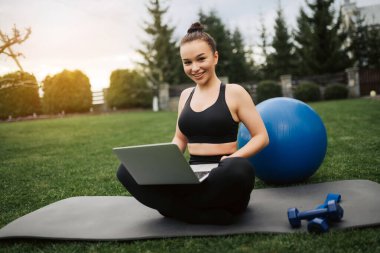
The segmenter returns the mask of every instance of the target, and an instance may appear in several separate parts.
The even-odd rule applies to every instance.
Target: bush
[[[257,103],[261,102],[268,99],[276,97],[281,97],[282,95],[282,90],[280,85],[278,85],[276,81],[268,80],[264,80],[266,81],[261,81],[258,85],[256,91],[256,97]]]
[[[92,97],[91,86],[88,77],[79,70],[71,71],[65,70],[63,71],[53,76],[54,77],[47,76],[43,82],[43,89],[44,93],[43,100],[43,108],[46,113],[59,113],[63,111],[67,113],[80,112],[88,112],[92,105]]]
[[[326,88],[324,94],[324,99],[328,100],[339,99],[346,99],[348,96],[348,87],[347,89],[346,85],[340,84],[329,84]]]
[[[305,82],[301,83],[297,86],[296,87],[294,91],[294,98],[306,102],[313,101],[317,101],[321,100],[321,92],[319,87],[317,84],[310,82]]]
[[[31,115],[34,113],[38,113],[41,111],[41,107],[40,100],[38,92],[38,85],[35,77],[29,73],[23,72],[13,72],[0,77],[0,118],[5,119],[10,116],[15,117]]]
[[[110,86],[107,93],[105,98],[108,106],[111,107],[122,108],[126,108],[151,107],[152,103],[152,90],[148,87],[147,80],[135,70],[116,70],[112,72],[110,79]]]

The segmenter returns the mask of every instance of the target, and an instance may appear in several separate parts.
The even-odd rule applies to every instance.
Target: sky
[[[0,0],[0,30],[4,33],[10,34],[14,25],[23,33],[28,26],[32,29],[31,35],[23,44],[12,46],[13,51],[24,53],[19,60],[25,71],[34,74],[40,83],[47,75],[54,75],[65,69],[70,70],[79,69],[89,77],[92,91],[98,91],[109,86],[109,78],[113,70],[119,69],[134,68],[140,59],[136,51],[143,48],[140,43],[147,38],[143,30],[146,22],[150,22],[151,18],[147,10],[148,0]],[[215,11],[229,30],[239,28],[247,45],[254,45],[259,43],[259,30],[262,20],[268,31],[269,36],[273,34],[273,27],[279,0],[186,0],[165,0],[161,3],[169,8],[164,17],[164,22],[175,29],[174,34],[174,39],[179,40],[185,34],[188,27],[197,20],[199,9],[207,14],[211,9]],[[289,28],[295,28],[297,16],[300,8],[305,6],[305,0],[281,0],[284,15]],[[0,54],[0,75],[18,70],[16,63],[10,58]],[[376,4],[380,4],[380,0],[350,0],[360,7]],[[344,0],[335,0],[337,9]]]

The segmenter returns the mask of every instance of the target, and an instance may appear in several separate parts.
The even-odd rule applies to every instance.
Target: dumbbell
[[[292,227],[293,228],[297,228],[301,226],[301,220],[311,220],[315,218],[326,218],[331,221],[339,221],[342,219],[343,215],[344,212],[342,207],[334,200],[331,200],[327,202],[327,207],[318,209],[310,210],[302,212],[299,212],[297,208],[289,208],[288,211],[288,218],[289,222]]]
[[[307,228],[308,232],[312,233],[321,234],[319,233],[324,233],[329,231],[329,226],[328,222],[326,218],[314,218],[308,222]]]
[[[339,194],[332,193],[328,193],[328,195],[326,197],[324,204],[320,205],[318,205],[315,209],[327,208],[327,203],[331,200],[335,200],[338,204],[341,200],[341,195]]]
[[[329,225],[327,219],[328,218],[314,218],[308,222],[308,224],[307,228],[310,233],[324,233],[329,231]],[[327,208],[328,201],[333,200],[335,200],[338,204],[341,200],[341,194],[329,193],[326,198],[324,204],[320,205],[317,206],[316,209]]]

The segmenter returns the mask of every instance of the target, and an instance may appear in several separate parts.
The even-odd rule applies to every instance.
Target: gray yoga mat
[[[132,197],[114,196],[90,196],[68,198],[51,204],[19,218],[4,227],[0,231],[0,239],[11,238],[36,238],[74,240],[128,240],[190,236],[208,236],[264,232],[279,233],[306,232],[306,222],[303,221],[301,229],[291,229],[287,219],[287,208],[296,207],[301,210],[313,209],[316,205],[323,203],[327,193],[340,193],[342,197],[341,205],[345,211],[343,220],[333,225],[331,230],[359,227],[375,226],[380,224],[380,184],[366,180],[348,180],[340,181],[281,188],[258,189],[253,191],[248,209],[239,219],[236,223],[228,226],[206,225],[192,225],[161,216],[158,212],[142,205]]]

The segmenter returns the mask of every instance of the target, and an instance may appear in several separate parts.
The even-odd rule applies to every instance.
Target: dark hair
[[[180,45],[182,46],[183,44],[197,40],[201,40],[206,42],[210,47],[213,53],[217,52],[216,51],[216,45],[215,41],[212,37],[212,36],[207,33],[202,30],[204,30],[204,26],[200,23],[198,22],[194,22],[187,31],[187,33],[182,39]]]

